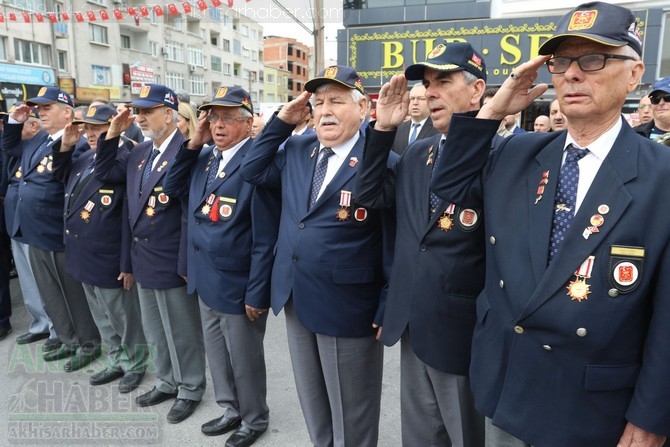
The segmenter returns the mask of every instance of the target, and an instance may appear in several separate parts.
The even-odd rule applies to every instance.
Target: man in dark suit
[[[10,320],[12,311],[11,304],[11,298],[9,285],[10,281],[9,273],[10,267],[10,245],[4,222],[4,201],[7,188],[8,178],[6,166],[6,156],[4,152],[0,152],[0,247],[3,251],[0,255],[0,340],[5,339],[12,331]],[[0,118],[0,139],[1,137],[6,112],[3,112]]]
[[[53,148],[54,176],[65,182],[65,249],[66,271],[71,277],[81,282],[94,320],[108,349],[107,364],[105,369],[91,376],[88,382],[92,385],[102,385],[120,378],[119,391],[125,394],[138,387],[143,377],[148,354],[140,317],[140,309],[129,257],[129,245],[122,242],[127,235],[127,217],[123,216],[125,182],[107,183],[94,177],[97,144],[102,134],[108,130],[112,118],[117,112],[112,106],[102,104],[89,107],[84,117],[67,125],[62,139]],[[76,161],[72,162],[72,149],[83,133],[86,133],[91,149],[79,157]],[[127,138],[118,149],[117,160],[127,160],[133,145]]]
[[[408,114],[411,118],[398,125],[393,142],[392,149],[396,153],[401,154],[416,140],[421,139],[440,134],[440,131],[434,128],[430,117],[430,113],[426,96],[426,89],[421,83],[417,83],[410,89]]]
[[[100,355],[100,335],[90,312],[82,286],[65,272],[63,204],[64,200],[64,184],[53,175],[52,148],[62,137],[65,126],[73,120],[73,105],[70,95],[56,87],[43,87],[36,97],[27,100],[26,104],[18,106],[10,115],[5,135],[5,140],[16,159],[21,158],[22,181],[19,188],[19,201],[14,215],[18,222],[15,231],[23,236],[29,247],[30,264],[46,310],[63,345],[43,355],[46,362],[72,357],[64,366],[66,372],[75,371],[87,365]],[[49,134],[49,138],[31,152],[19,153],[22,128],[32,112],[29,105],[37,107],[42,127]],[[82,154],[89,148],[82,137],[73,150]]]
[[[670,432],[670,349],[670,299],[670,214],[660,205],[670,201],[670,154],[665,147],[636,135],[620,114],[627,95],[637,88],[645,68],[641,60],[642,44],[635,16],[626,8],[596,1],[578,6],[558,21],[555,35],[540,45],[538,57],[515,68],[496,96],[481,109],[477,118],[458,117],[453,120],[446,142],[454,147],[439,161],[433,181],[434,191],[447,200],[460,203],[471,186],[483,186],[487,241],[486,286],[477,301],[477,322],[473,339],[471,379],[477,407],[487,416],[487,441],[492,445],[559,447],[578,446],[660,447]],[[562,111],[567,117],[567,131],[514,136],[490,153],[488,143],[501,117],[525,108],[548,88],[545,83],[532,88],[538,71],[546,62]]]
[[[44,353],[57,348],[60,344],[50,319],[47,314],[33,274],[29,259],[29,247],[25,241],[21,231],[19,219],[16,212],[19,205],[19,191],[25,184],[23,177],[23,157],[29,157],[48,137],[48,133],[42,130],[36,108],[31,108],[27,119],[23,124],[20,137],[20,142],[2,139],[2,154],[6,161],[5,170],[8,176],[8,183],[4,201],[4,211],[7,234],[11,239],[12,252],[24,303],[32,320],[26,333],[16,337],[17,344],[26,344],[49,338],[42,347]],[[17,107],[11,106],[10,113]]]
[[[217,403],[225,409],[223,415],[204,424],[201,429],[206,436],[220,435],[237,428],[226,443],[226,447],[245,447],[253,444],[268,427],[269,411],[266,400],[266,372],[263,343],[270,300],[270,281],[279,215],[279,198],[275,191],[253,186],[244,180],[240,173],[240,165],[251,146],[250,130],[253,120],[253,107],[247,92],[239,87],[220,87],[209,102],[200,107],[207,113],[200,118],[195,136],[181,148],[165,179],[164,192],[188,202],[188,217],[189,241],[188,250],[189,292],[198,292],[205,345]],[[211,139],[215,146],[202,146]]]
[[[379,211],[369,210],[355,202],[352,197],[357,165],[362,158],[364,136],[359,130],[367,105],[360,79],[351,67],[333,66],[306,83],[304,92],[272,118],[245,158],[241,174],[253,184],[281,188],[282,198],[281,219],[272,279],[272,309],[277,314],[283,308],[286,316],[288,341],[297,391],[312,443],[319,446],[336,445],[377,445],[384,346],[376,340],[377,328],[381,325],[386,283],[384,249],[392,233],[387,225],[391,223]],[[290,137],[282,151],[276,149],[289,136],[294,125],[303,121],[308,112],[306,104],[312,94],[317,135]]]
[[[393,108],[386,107],[386,94],[393,94],[386,83],[381,89],[377,104],[377,122],[368,129],[364,154],[360,167],[354,196],[362,205],[374,208],[394,208],[396,217],[395,254],[383,324],[382,341],[389,347],[401,340],[401,401],[402,445],[407,446],[450,446],[481,447],[484,443],[484,419],[475,409],[468,377],[471,344],[476,315],[475,298],[484,286],[484,230],[480,189],[472,187],[466,200],[458,206],[431,198],[429,185],[435,161],[446,148],[442,145],[443,135],[423,139],[409,145],[393,172],[387,170],[386,164],[395,127],[399,126],[412,103],[404,101]],[[433,123],[440,132],[447,135],[452,113],[477,111],[485,88],[486,70],[483,58],[469,43],[440,44],[428,55],[427,60],[408,67],[405,73],[408,79],[423,81],[421,92],[427,99],[425,106],[435,110]],[[406,83],[400,83],[398,93],[406,90]],[[411,89],[410,97],[418,91]]]
[[[135,398],[139,406],[152,406],[169,399],[177,398],[167,416],[168,423],[178,423],[189,417],[199,404],[205,389],[205,359],[197,298],[186,290],[186,203],[165,193],[162,186],[163,179],[178,150],[185,140],[177,128],[178,102],[175,92],[163,85],[148,84],[143,87],[138,99],[126,105],[137,109],[136,117],[130,115],[130,109],[126,108],[113,120],[97,155],[95,175],[98,179],[109,182],[126,181],[127,209],[130,228],[132,272],[137,283],[143,327],[148,344],[155,350],[154,365],[156,369],[157,383],[152,390]],[[136,145],[126,161],[117,159],[120,134],[136,119],[145,137],[152,139]]]

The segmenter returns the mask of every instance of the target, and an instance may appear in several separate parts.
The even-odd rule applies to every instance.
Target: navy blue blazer
[[[180,146],[185,140],[182,134],[177,129],[166,149],[157,160],[140,196],[140,185],[144,168],[153,148],[153,142],[147,141],[135,146],[126,161],[117,158],[118,137],[103,142],[104,134],[101,139],[96,160],[95,176],[102,181],[111,182],[126,181],[127,211],[130,233],[132,271],[136,281],[145,289],[169,289],[183,286],[185,282],[182,276],[186,276],[186,204],[177,197],[172,197],[164,193],[162,181]]]
[[[64,251],[63,233],[64,229],[63,208],[64,184],[53,175],[53,163],[51,150],[43,146],[48,134],[40,132],[34,139],[22,141],[21,136],[23,122],[19,124],[6,124],[3,134],[3,148],[9,156],[9,164],[14,160],[20,160],[19,166],[12,176],[18,180],[18,197],[12,221],[7,223],[11,237],[43,250],[60,252]],[[88,146],[83,137],[73,150],[81,152],[83,146]],[[33,161],[33,154],[38,151],[44,152]]]
[[[468,375],[472,337],[476,316],[475,299],[484,287],[484,238],[480,188],[471,188],[465,201],[448,216],[453,226],[445,232],[439,225],[449,203],[442,201],[432,218],[429,213],[429,187],[435,153],[439,146],[442,134],[415,141],[401,156],[394,170],[387,169],[387,161],[396,132],[379,132],[369,125],[363,159],[359,167],[354,197],[362,205],[377,209],[391,208],[395,210],[396,220],[395,254],[383,324],[382,341],[389,346],[394,345],[408,328],[413,350],[421,361],[442,372],[460,375]]]
[[[338,218],[343,192],[353,191],[358,161],[362,159],[362,151],[365,138],[362,134],[337,173],[312,208],[308,210],[309,195],[319,147],[316,135],[290,137],[283,151],[277,151],[278,145],[290,135],[292,128],[274,115],[245,158],[242,167],[242,175],[253,184],[281,188],[282,206],[279,232],[272,281],[272,308],[277,315],[289,299],[293,299],[297,316],[303,325],[312,332],[339,337],[362,337],[373,335],[372,323],[381,324],[386,297],[387,267],[392,260],[393,220],[376,210],[369,210],[352,201],[343,211],[342,221]]]
[[[249,138],[228,163],[221,173],[206,191],[205,187],[213,146],[207,146],[198,151],[188,150],[184,145],[180,150],[164,181],[164,192],[170,196],[180,197],[188,203],[188,248],[187,259],[189,276],[188,289],[190,293],[196,292],[209,307],[226,314],[245,314],[245,305],[266,309],[270,307],[270,282],[279,217],[280,208],[278,191],[254,186],[244,180],[240,173],[240,165],[253,143]]]
[[[548,266],[548,252],[557,186],[566,132],[524,134],[507,138],[489,157],[490,140],[498,123],[456,116],[452,120],[447,141],[449,150],[441,160],[431,183],[437,195],[459,203],[470,185],[481,184],[484,192],[487,249],[485,289],[477,301],[477,321],[473,342],[471,381],[477,408],[499,427],[531,444],[546,447],[617,445],[627,420],[649,432],[670,436],[670,323],[670,214],[662,204],[670,203],[670,153],[666,147],[638,136],[626,122],[591,185],[559,252]],[[575,273],[589,258],[592,266],[586,299],[573,299],[566,288],[578,280]]]
[[[60,143],[55,143],[53,149],[54,176],[65,181],[65,250],[66,272],[77,281],[102,288],[120,288],[124,284],[117,279],[120,272],[133,272],[130,263],[128,246],[122,244],[122,233],[127,227],[127,221],[122,220],[125,192],[125,182],[110,183],[101,181],[92,174],[84,180],[83,185],[78,186],[81,175],[96,153],[90,150],[79,157],[76,161],[72,161],[72,151],[60,152]],[[124,145],[117,150],[117,160],[128,159],[132,145]]]

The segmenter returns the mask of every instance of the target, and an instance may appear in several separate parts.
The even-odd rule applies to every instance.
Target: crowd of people
[[[166,421],[177,424],[191,416],[205,395],[207,361],[221,415],[201,425],[203,436],[229,434],[226,447],[251,446],[270,426],[263,336],[270,313],[284,312],[290,356],[297,393],[311,443],[316,446],[377,446],[385,346],[400,344],[402,446],[483,447],[662,447],[670,434],[669,325],[670,216],[662,210],[669,188],[670,153],[664,145],[670,132],[670,78],[659,79],[639,105],[639,126],[632,128],[620,113],[627,96],[636,89],[645,70],[636,20],[628,8],[594,1],[576,7],[558,22],[556,33],[539,47],[539,56],[516,67],[499,89],[488,89],[485,57],[467,41],[442,44],[381,87],[373,120],[370,101],[354,68],[332,65],[307,82],[303,93],[280,108],[266,123],[256,117],[249,93],[237,86],[221,87],[196,110],[166,85],[146,84],[136,100],[118,107],[100,101],[78,111],[67,92],[49,86],[5,114],[1,141],[6,255],[11,247],[24,301],[32,322],[16,344],[40,342],[45,361],[65,360],[64,371],[76,371],[106,354],[105,368],[89,377],[90,386],[100,386],[117,381],[120,394],[138,388],[150,361],[155,372],[154,388],[134,399],[140,407],[172,402]],[[547,115],[537,116],[532,133],[519,128],[519,114],[547,90],[547,84],[534,84],[539,70],[549,69],[556,94]],[[4,256],[0,287],[0,340],[11,333],[8,264]]]

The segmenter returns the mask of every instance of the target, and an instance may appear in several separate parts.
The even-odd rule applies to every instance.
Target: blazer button
[[[65,233],[67,235],[71,234],[70,233],[69,230],[66,230]]]
[[[139,240],[139,238],[138,237],[134,237],[133,240],[134,242],[138,242]]]
[[[524,332],[524,328],[518,325],[514,327],[514,331],[518,334],[523,334]]]
[[[587,334],[587,330],[584,328],[578,328],[576,331],[576,335],[580,337],[585,337]]]
[[[619,291],[615,288],[613,288],[608,291],[608,295],[613,298],[617,297],[619,295]]]
[[[553,348],[549,345],[543,345],[543,349],[547,351],[551,351],[552,349]]]
[[[501,289],[504,288],[504,281],[502,280],[499,281],[499,286]]]
[[[294,257],[296,256],[292,257],[292,261],[293,263],[297,263],[298,261],[298,257]]]
[[[496,238],[494,236],[490,236],[490,243],[491,245],[495,245],[496,243]]]
[[[304,229],[305,227],[305,225],[302,221],[301,224],[300,222],[298,226],[299,228],[300,229]]]
[[[424,244],[423,243],[420,247],[420,251],[425,252],[427,251],[427,246]]]

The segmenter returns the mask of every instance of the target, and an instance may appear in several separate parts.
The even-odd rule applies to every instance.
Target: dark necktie
[[[409,138],[409,145],[410,145],[416,140],[418,133],[418,128],[420,127],[420,123],[413,123],[412,126],[412,131]]]
[[[325,147],[320,151],[320,159],[315,169],[312,184],[310,196],[309,209],[313,206],[317,199],[321,188],[323,184],[327,170],[328,162],[329,158],[334,155],[334,151],[331,148]]]
[[[141,195],[145,184],[149,177],[152,171],[152,167],[153,163],[156,158],[160,153],[160,152],[155,146],[144,168],[142,177],[140,191]]]
[[[85,168],[80,177],[80,182],[90,175],[93,172],[95,164],[95,156],[93,156],[88,164]]]
[[[553,222],[549,252],[549,260],[550,262],[558,251],[570,227],[575,214],[576,206],[576,200],[579,177],[579,168],[578,161],[588,153],[588,149],[580,149],[570,145],[567,149],[567,153],[565,161],[561,169],[560,174],[559,182],[555,198],[555,202]]]
[[[210,165],[209,165],[205,191],[208,191],[213,182],[217,176],[220,163],[222,156],[222,152],[217,149],[212,156],[210,160]]]
[[[439,197],[434,194],[432,190],[430,190],[429,201],[430,205],[429,214],[431,217],[435,212],[439,205],[440,201]],[[445,140],[441,140],[438,146],[438,148],[434,156],[435,158],[432,165],[431,177],[432,179],[432,172],[434,172],[435,167],[437,164],[443,148]]]
[[[41,144],[33,154],[30,161],[30,166],[33,166],[47,154],[50,149],[53,140],[51,136],[49,136],[42,145]]]

